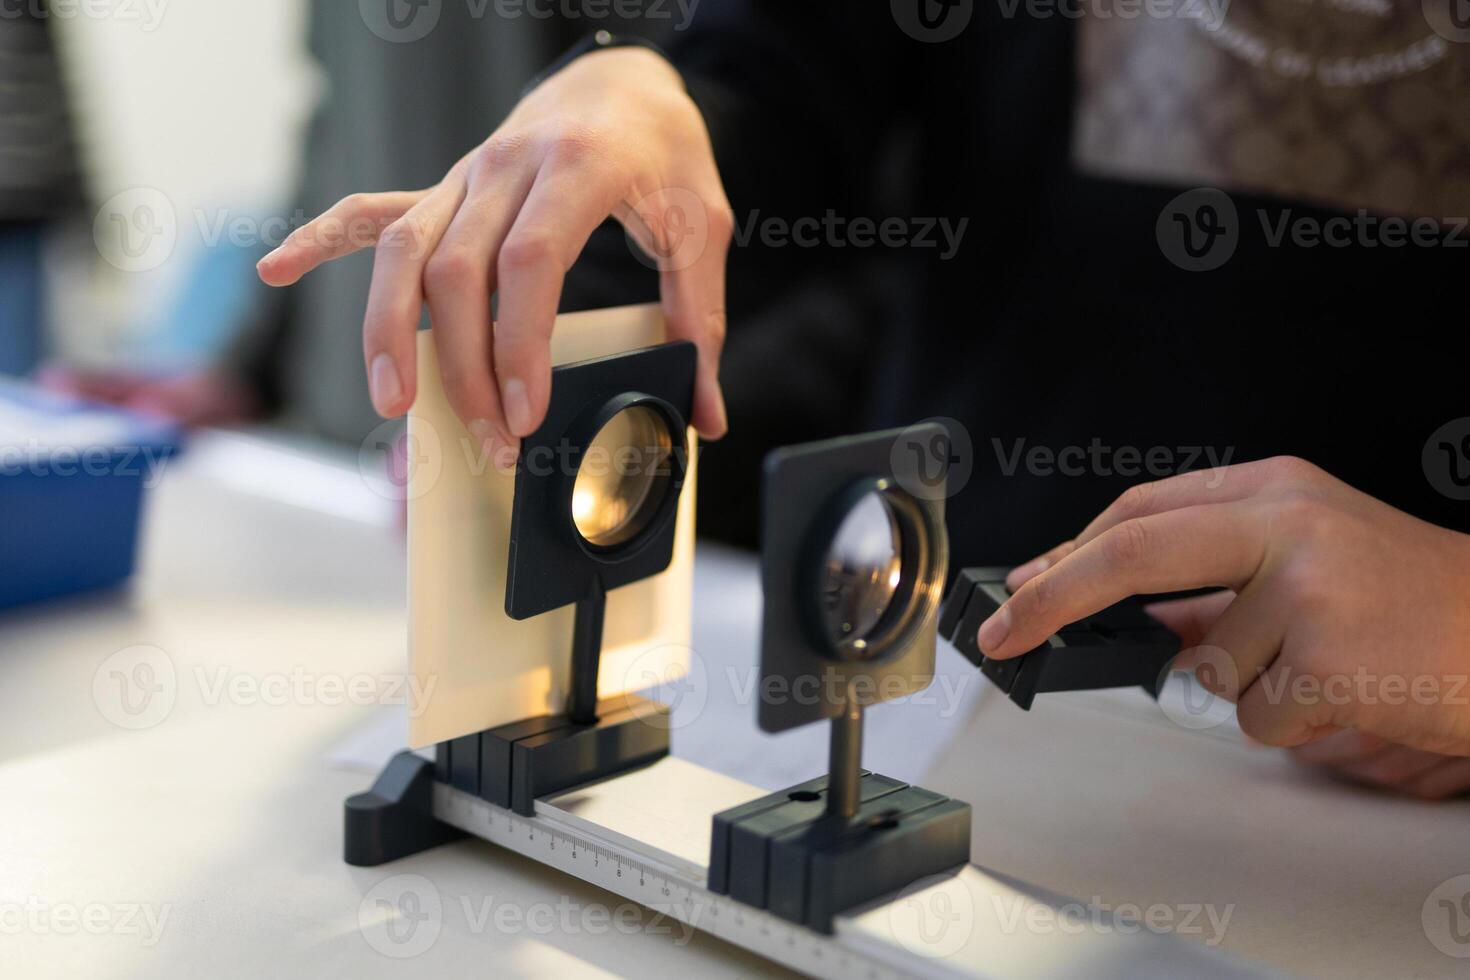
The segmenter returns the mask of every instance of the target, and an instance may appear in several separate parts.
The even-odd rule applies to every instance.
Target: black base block
[[[354,866],[375,866],[463,837],[465,833],[433,817],[433,785],[436,780],[526,816],[533,815],[535,799],[653,763],[669,752],[669,708],[633,694],[602,701],[596,724],[574,726],[562,714],[536,717],[439,744],[433,763],[411,752],[399,752],[381,773],[370,791],[350,797],[345,804],[345,861]]]
[[[634,695],[624,695],[600,703],[598,722],[588,725],[572,724],[564,715],[548,715],[516,722],[447,743],[448,762],[441,767],[441,776],[460,789],[525,816],[533,815],[535,799],[649,764],[669,754],[669,727],[668,706]]]
[[[347,864],[371,868],[466,836],[463,831],[437,820],[433,814],[434,764],[410,752],[400,752],[389,763],[368,792],[350,797],[345,804],[344,855]]]
[[[969,859],[971,806],[880,775],[864,773],[858,814],[846,820],[825,814],[827,780],[824,776],[715,815],[708,888],[827,934],[837,913],[903,888],[924,877],[965,864]]]

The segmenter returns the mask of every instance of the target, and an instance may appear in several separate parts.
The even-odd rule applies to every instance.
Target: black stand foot
[[[533,816],[535,799],[656,762],[669,753],[669,708],[634,694],[607,700],[598,706],[598,719],[588,724],[576,724],[563,714],[528,719],[455,740],[440,747],[440,778],[454,787],[525,816]]]
[[[840,912],[898,890],[922,878],[969,862],[971,806],[880,775],[865,772],[859,782],[859,804],[855,815],[845,818],[828,812],[828,777],[824,776],[715,815],[708,888],[826,934],[832,932],[832,920]]]
[[[379,776],[370,791],[350,797],[345,804],[345,829],[344,856],[347,864],[367,867],[380,865],[463,837],[463,832],[433,817],[434,764],[406,750],[396,755]]]

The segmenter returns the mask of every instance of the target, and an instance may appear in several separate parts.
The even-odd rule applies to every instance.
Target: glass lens
[[[579,534],[594,547],[615,547],[637,536],[656,515],[663,499],[665,485],[671,475],[672,437],[662,415],[647,406],[633,406],[617,414],[605,424],[583,454],[573,489],[572,517]]]
[[[860,498],[842,520],[825,557],[822,575],[822,615],[829,637],[835,644],[844,645],[867,639],[884,615],[898,590],[902,575],[900,530],[896,519],[883,495],[875,490]]]

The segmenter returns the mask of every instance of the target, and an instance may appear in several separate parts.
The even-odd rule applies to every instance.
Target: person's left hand
[[[1238,703],[1238,721],[1247,735],[1269,745],[1302,746],[1344,729],[1433,753],[1470,756],[1470,536],[1431,525],[1375,500],[1300,459],[1278,458],[1183,475],[1131,488],[1074,539],[1016,569],[1007,580],[1015,594],[979,629],[978,643],[987,656],[1005,660],[1032,650],[1058,629],[1130,596],[1219,586],[1232,591],[1153,606],[1152,612],[1185,639],[1176,667],[1195,670],[1207,687]]]

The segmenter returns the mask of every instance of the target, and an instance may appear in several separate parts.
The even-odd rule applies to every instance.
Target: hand
[[[1290,750],[1296,759],[1306,765],[1324,768],[1333,773],[1356,782],[1387,789],[1423,799],[1438,800],[1470,792],[1470,758],[1424,751],[1354,731],[1339,731],[1312,743]]]
[[[115,405],[133,411],[172,419],[190,426],[213,426],[236,425],[258,418],[261,413],[258,395],[243,381],[223,372],[208,370],[161,377],[122,372],[81,371],[60,365],[49,365],[38,373],[37,380],[44,388],[81,399]]]
[[[734,225],[705,126],[676,71],[655,53],[637,47],[596,52],[577,59],[533,90],[486,141],[455,164],[439,184],[423,191],[352,195],[297,231],[260,263],[259,273],[268,285],[289,286],[316,266],[376,243],[375,265],[364,326],[364,354],[374,406],[386,417],[404,413],[415,399],[415,334],[424,300],[429,306],[446,394],[452,406],[492,459],[502,458],[543,421],[550,394],[549,341],[565,275],[596,228],[611,214],[659,261],[663,306],[672,337],[692,340],[700,349],[693,424],[706,439],[722,436],[727,424],[716,371],[725,331],[725,258]],[[499,292],[498,323],[492,332],[490,300]]]
[[[1175,664],[1195,671],[1207,687],[1237,703],[1239,723],[1247,735],[1267,744],[1298,747],[1345,728],[1430,752],[1470,756],[1470,536],[1430,525],[1368,497],[1300,459],[1278,458],[1178,476],[1133,487],[1072,540],[1013,571],[1007,583],[1016,593],[979,629],[978,642],[987,655],[1003,659],[1023,654],[1059,628],[1132,595],[1221,586],[1236,594],[1208,596],[1155,606],[1156,615],[1184,635],[1187,646]]]

